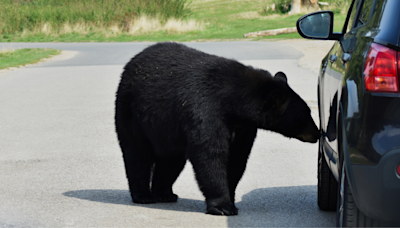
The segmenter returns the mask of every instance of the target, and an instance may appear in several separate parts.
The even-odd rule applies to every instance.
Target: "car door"
[[[360,72],[351,70],[350,68],[362,68],[358,61],[352,61],[353,55],[358,56],[357,49],[359,38],[364,35],[359,32],[368,19],[375,0],[355,0],[353,3],[351,8],[348,13],[349,20],[343,29],[344,35],[339,41],[335,43],[328,56],[328,64],[326,72],[327,83],[325,83],[325,93],[329,94],[329,103],[325,103],[324,111],[325,133],[324,135],[330,161],[330,165],[334,175],[338,176],[337,170],[338,158],[337,124],[339,109],[339,104],[341,97],[345,77],[353,77],[348,73],[356,72]]]

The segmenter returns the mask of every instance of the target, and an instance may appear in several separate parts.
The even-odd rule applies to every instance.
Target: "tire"
[[[324,157],[321,146],[321,140],[319,140],[318,166],[318,205],[321,210],[328,211],[336,211],[337,207],[337,199],[338,183],[332,173]]]
[[[349,185],[348,180],[346,177],[345,167],[346,166],[342,165],[340,177],[340,187],[338,192],[337,215],[336,217],[337,223],[336,222],[337,227],[384,227],[395,226],[391,222],[387,222],[371,218],[367,216],[357,208]]]

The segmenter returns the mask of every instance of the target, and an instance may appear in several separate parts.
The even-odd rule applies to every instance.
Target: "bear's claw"
[[[226,215],[224,216],[238,215],[238,209],[234,206],[219,206],[221,207],[216,207],[210,208],[207,212],[207,214],[216,215]]]

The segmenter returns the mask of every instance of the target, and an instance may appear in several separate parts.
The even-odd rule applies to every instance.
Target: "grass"
[[[155,31],[164,30],[169,32],[178,30],[170,26],[178,24],[185,29],[176,32],[183,32],[190,31],[190,25],[198,25],[191,20],[181,21],[190,14],[189,4],[186,4],[187,0],[74,0],[0,0],[0,37],[5,41],[11,40],[18,41],[29,39],[40,41],[44,39],[51,41],[71,37],[72,33],[78,40],[83,38],[100,36],[109,37],[114,37],[124,33],[131,36],[139,34],[147,34],[150,28],[152,32]]]
[[[260,13],[262,9],[268,1],[244,0],[209,0],[206,5],[203,0],[197,0],[192,3],[192,9],[197,18],[204,20],[209,25],[205,31],[201,33],[202,39],[239,39],[243,37],[243,34],[257,31],[290,27],[296,27],[296,21],[303,15],[282,15],[278,14],[266,16],[262,16]],[[339,29],[344,24],[345,16],[337,12],[335,20],[335,29]],[[287,34],[263,38],[300,38],[300,35],[296,34]]]
[[[44,58],[48,58],[54,55],[60,54],[60,50],[50,49],[33,49],[29,48],[21,49],[13,49],[12,47],[8,47],[4,48],[4,46],[0,51],[0,69],[5,69],[11,67],[15,67],[28,64],[33,64],[39,62]]]
[[[176,18],[178,19],[186,17],[190,12],[185,0],[88,0],[65,0],[61,1],[57,0],[0,0],[0,32],[3,34],[13,34],[18,32],[42,30],[43,28],[52,27],[57,31],[62,29],[66,23],[72,25],[81,24],[92,27],[108,28],[116,26],[125,31],[129,31],[130,23],[138,17],[145,15],[158,18],[164,20],[171,18]]]
[[[122,0],[120,5],[112,0],[68,0],[62,1],[50,0],[0,0],[0,2],[18,3],[21,7],[27,4],[31,7],[32,15],[41,14],[44,16],[27,16],[27,18],[36,18],[35,26],[23,26],[12,32],[6,32],[4,27],[9,26],[0,21],[0,28],[4,29],[0,36],[0,42],[93,42],[97,42],[166,41],[236,40],[248,40],[302,38],[296,33],[292,34],[285,34],[271,37],[255,38],[243,38],[244,33],[288,27],[295,27],[297,19],[302,15],[261,15],[262,9],[275,0],[193,0],[189,2],[185,0]],[[135,2],[165,2],[173,2],[181,7],[179,12],[164,12],[155,6],[146,12],[143,8],[131,6],[128,11],[124,11],[122,5],[128,1]],[[335,20],[334,31],[340,31],[344,23],[345,16],[341,9],[346,7],[340,7],[334,0],[326,0],[331,2],[329,10],[335,10]],[[60,20],[58,24],[46,18],[57,18],[57,11],[61,16],[60,9],[68,10],[67,6],[72,7],[70,14],[75,16],[68,20]],[[94,15],[98,14],[99,22],[85,13],[90,12]],[[99,4],[93,9],[87,8],[90,2]],[[5,7],[0,7],[0,17],[4,18]],[[45,13],[45,7],[56,9],[48,11],[53,13]],[[30,11],[21,9],[21,15]],[[69,5],[73,2],[77,3],[77,6]],[[345,4],[346,0],[338,0]],[[8,15],[12,15],[14,8]],[[113,3],[116,7],[113,12]],[[64,2],[62,7],[59,2]],[[76,10],[74,15],[72,8]],[[50,3],[45,6],[45,2]],[[49,14],[54,16],[45,16]]]

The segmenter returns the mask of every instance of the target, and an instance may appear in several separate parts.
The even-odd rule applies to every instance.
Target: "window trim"
[[[357,7],[356,11],[353,22],[352,21],[352,25],[349,31],[347,32],[351,32],[354,28],[355,29],[359,27],[362,27],[360,26],[356,27],[356,24],[358,20],[360,14],[360,10],[364,4],[364,1],[366,0],[360,0],[359,2],[358,9]],[[355,2],[357,0],[353,1]],[[350,18],[349,19],[350,21]]]
[[[360,28],[364,26],[369,22],[372,17],[373,14],[375,10],[373,9],[375,9],[377,0],[371,0],[373,1],[373,5],[372,3],[369,14],[365,23],[361,25],[355,27],[356,23],[358,23],[360,17],[361,9],[363,8],[359,8],[358,11],[357,20],[354,20],[353,28],[350,31],[354,29],[356,29]],[[363,1],[361,7],[363,7],[365,3],[365,1],[368,1],[366,0],[361,0]]]

